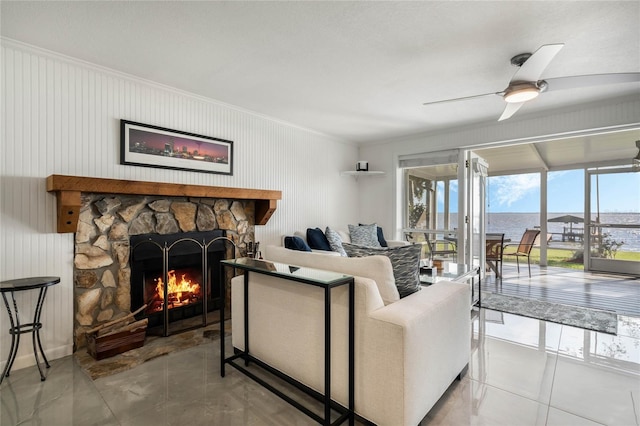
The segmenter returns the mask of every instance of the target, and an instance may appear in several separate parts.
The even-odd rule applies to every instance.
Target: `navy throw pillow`
[[[381,247],[388,247],[388,245],[385,238],[383,234],[383,231],[381,227],[377,226],[377,236],[379,243]],[[366,224],[359,223],[360,226],[364,226]]]
[[[287,236],[284,238],[285,248],[293,250],[310,252],[312,250],[303,239],[297,236]]]
[[[310,248],[313,249],[327,251],[332,251],[329,242],[326,237],[323,231],[319,228],[311,229],[313,228],[307,228],[307,241]]]

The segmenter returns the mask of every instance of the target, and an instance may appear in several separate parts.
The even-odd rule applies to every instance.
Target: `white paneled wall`
[[[256,226],[256,239],[264,244],[280,242],[281,235],[311,226],[343,227],[358,220],[357,185],[351,178],[339,176],[341,170],[351,169],[357,158],[357,148],[347,143],[234,107],[12,41],[3,39],[0,73],[2,113],[0,155],[0,280],[47,275],[61,276],[62,282],[49,290],[43,313],[43,345],[50,360],[69,354],[72,350],[73,304],[73,235],[55,233],[55,196],[46,192],[45,178],[52,174],[59,174],[135,180],[281,190],[284,196],[267,226]],[[120,118],[234,141],[234,175],[230,176],[119,165]],[[0,369],[4,366],[10,346],[8,315],[1,313],[0,321]],[[30,338],[24,334],[14,369],[34,364]],[[17,297],[23,321],[27,322],[36,303],[37,292],[24,292]]]

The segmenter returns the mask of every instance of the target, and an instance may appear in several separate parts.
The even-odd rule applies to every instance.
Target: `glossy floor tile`
[[[472,331],[469,373],[460,381],[455,381],[423,420],[420,425],[545,425],[549,426],[594,425],[640,425],[640,317],[619,316],[618,336],[609,335],[489,310],[472,311],[470,324]],[[128,371],[92,381],[77,365],[73,356],[53,361],[45,382],[40,382],[36,366],[14,371],[0,386],[0,425],[125,425],[129,426],[192,425],[314,425],[309,418],[230,367],[225,378],[220,378],[218,341],[157,358]]]

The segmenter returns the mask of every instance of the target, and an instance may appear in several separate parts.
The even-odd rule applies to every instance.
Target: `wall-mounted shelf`
[[[364,176],[381,176],[385,174],[385,172],[381,171],[343,171],[340,175],[347,176],[353,176],[357,177]]]

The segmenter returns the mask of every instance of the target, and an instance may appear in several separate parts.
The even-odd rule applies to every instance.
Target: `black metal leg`
[[[249,296],[249,271],[245,271],[244,278],[244,350],[245,354],[249,354],[249,300],[248,302]],[[245,357],[245,366],[249,366],[249,361],[248,357]]]
[[[221,304],[220,309],[220,337],[221,341],[220,346],[220,371],[221,377],[225,377],[225,316],[226,294],[226,289],[225,270],[224,266],[221,266],[220,271]]]
[[[14,359],[17,352],[17,348],[19,343],[19,334],[14,331],[20,327],[18,326],[17,328],[15,323],[13,313],[7,300],[5,293],[2,293],[3,300],[9,316],[10,323],[11,345],[8,359],[2,374],[0,378],[0,384],[3,381],[4,377],[9,377],[10,369]],[[14,305],[17,308],[13,294],[11,292]],[[17,316],[17,310],[16,313],[16,318],[19,323],[19,319]]]
[[[350,412],[349,417],[349,425],[353,426],[355,421],[355,341],[355,285],[353,279],[349,284],[349,406],[348,408]]]
[[[20,342],[20,334],[21,327],[19,313],[17,304],[14,293],[11,291],[11,295],[14,308],[14,317],[15,327],[10,331],[15,337],[16,343],[7,365],[8,368],[6,373],[6,377],[8,377],[13,364],[16,358]]]
[[[36,311],[34,315],[33,332],[34,337],[33,339],[34,353],[38,367],[40,371],[41,376],[41,380],[45,380],[42,370],[38,361],[36,346],[36,340],[46,368],[50,368],[50,365],[43,350],[41,342],[40,333],[40,329],[42,328],[42,324],[40,320],[42,310],[48,287],[42,287],[40,291],[36,308]]]
[[[329,288],[325,288],[325,351],[324,355],[325,359],[325,378],[324,401],[324,425],[330,425],[331,423],[330,417],[331,411],[331,294]]]

